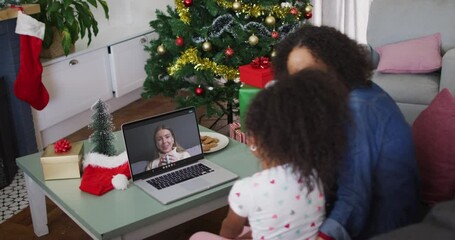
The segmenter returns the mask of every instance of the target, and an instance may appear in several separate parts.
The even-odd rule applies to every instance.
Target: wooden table
[[[168,205],[163,205],[131,183],[126,191],[113,190],[100,197],[83,192],[79,190],[81,179],[53,180],[44,181],[40,160],[41,152],[16,159],[18,166],[23,170],[27,188],[34,231],[37,236],[42,236],[48,234],[47,217],[45,195],[49,198],[94,239],[141,239],[158,233],[227,205],[227,196],[233,182],[227,183],[217,187],[197,194]],[[249,176],[259,170],[259,163],[250,152],[247,146],[230,138],[226,149],[205,155],[207,159],[220,165],[243,177]],[[123,138],[121,132],[116,132],[116,148],[120,151],[124,150]],[[90,143],[85,141],[85,151],[90,151]],[[201,131],[211,131],[203,127],[200,127]]]

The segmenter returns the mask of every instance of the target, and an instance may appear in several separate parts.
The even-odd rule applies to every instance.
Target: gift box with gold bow
[[[240,81],[246,84],[256,87],[260,88],[264,88],[268,82],[270,82],[274,77],[272,69],[271,70],[269,59],[266,57],[255,58],[250,64],[240,66],[239,69],[240,77]]]

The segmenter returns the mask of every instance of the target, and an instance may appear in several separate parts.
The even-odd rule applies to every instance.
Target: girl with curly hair
[[[281,81],[261,91],[251,103],[246,119],[246,130],[251,152],[259,159],[262,170],[252,176],[237,181],[233,186],[228,197],[230,209],[222,225],[220,236],[202,232],[194,234],[191,239],[273,239],[303,240],[315,238],[325,217],[325,191],[331,189],[336,179],[337,167],[345,149],[346,135],[345,127],[349,119],[347,100],[348,90],[330,75],[318,70],[305,70],[289,77],[289,81]],[[250,227],[244,227],[249,222]]]
[[[373,68],[368,58],[368,50],[335,29],[327,26],[314,26],[306,25],[288,35],[276,47],[277,55],[273,60],[276,80],[285,80],[295,73],[307,68],[316,68],[334,74],[340,82],[349,89],[349,106],[353,122],[348,126],[348,138],[346,155],[340,168],[336,194],[336,198],[330,203],[331,209],[328,213],[328,217],[322,225],[320,230],[319,239],[367,239],[375,235],[412,223],[415,219],[419,198],[419,182],[411,130],[393,99],[383,90],[370,80]]]

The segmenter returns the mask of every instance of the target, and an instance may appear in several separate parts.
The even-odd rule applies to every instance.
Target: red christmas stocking
[[[16,28],[16,33],[20,35],[20,66],[18,75],[14,84],[14,92],[16,97],[30,104],[34,109],[41,110],[49,103],[49,94],[42,82],[42,73],[43,69],[39,57],[42,46],[42,40],[44,36],[45,25],[31,17],[18,11],[17,23]]]

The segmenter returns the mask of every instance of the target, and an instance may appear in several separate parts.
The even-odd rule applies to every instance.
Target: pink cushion
[[[412,127],[414,140],[416,147],[416,154],[422,182],[422,195],[424,202],[431,204],[452,199],[454,199],[455,193],[455,99],[451,94],[448,89],[443,89],[435,98],[428,107],[416,119]]]
[[[379,64],[377,70],[384,73],[426,73],[435,71],[441,68],[442,60],[440,49],[441,41],[441,37],[440,32],[432,35],[420,38],[383,46],[376,49],[380,56]]]

